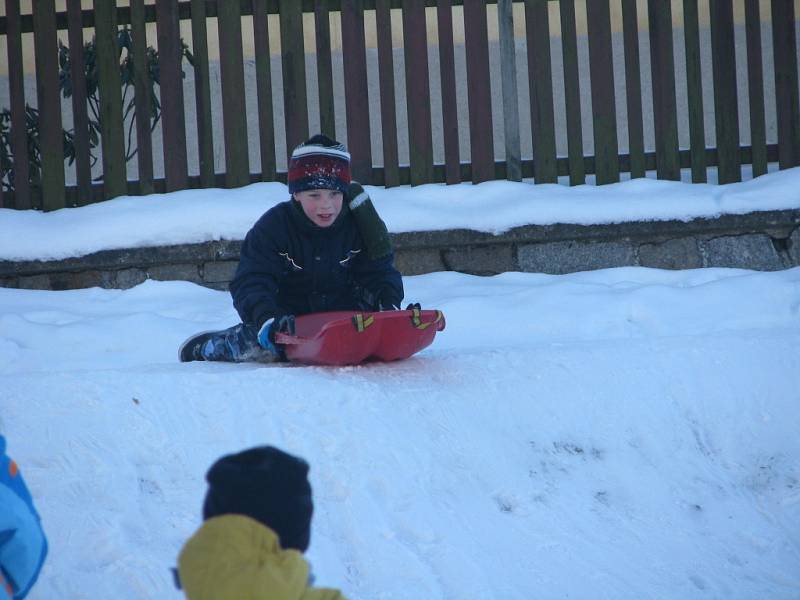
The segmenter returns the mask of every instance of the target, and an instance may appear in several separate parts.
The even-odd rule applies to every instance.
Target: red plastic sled
[[[319,365],[352,365],[371,360],[382,361],[393,361],[407,358],[432,344],[436,333],[444,329],[445,321],[443,313],[437,310],[403,310],[380,312],[355,312],[351,311],[314,313],[297,317],[295,335],[277,333],[275,342],[282,345],[289,361]]]

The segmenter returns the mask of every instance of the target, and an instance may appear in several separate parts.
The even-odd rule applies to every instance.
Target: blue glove
[[[278,354],[278,350],[274,345],[276,333],[285,333],[291,336],[295,334],[295,315],[283,315],[278,317],[273,317],[266,320],[259,330],[258,335],[258,341],[260,346],[266,350]]]

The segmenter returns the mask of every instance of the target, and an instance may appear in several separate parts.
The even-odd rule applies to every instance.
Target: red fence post
[[[480,0],[464,0],[464,20],[467,69],[467,82],[469,106],[470,141],[473,183],[495,179],[493,132],[490,87],[486,3]]]
[[[343,63],[345,86],[345,99],[347,123],[347,137],[348,147],[351,154],[351,166],[353,178],[362,183],[372,183],[372,160],[370,136],[370,113],[369,108],[363,7],[360,0],[342,0],[341,14],[342,26]]]
[[[13,169],[15,200],[15,208],[20,209],[32,209],[31,187],[30,182],[30,168],[28,158],[29,153],[27,135],[22,46],[20,4],[19,0],[6,0],[7,30],[6,35],[7,39],[9,66],[9,86],[11,109],[11,149],[13,157]]]
[[[165,190],[169,192],[186,188],[188,184],[188,169],[186,147],[186,138],[181,65],[182,54],[179,25],[178,0],[156,0],[156,11],[161,93],[163,146],[165,177]]]

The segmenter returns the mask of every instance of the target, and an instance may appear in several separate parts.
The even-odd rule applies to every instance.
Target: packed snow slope
[[[169,572],[183,543],[200,523],[205,471],[218,456],[258,444],[274,444],[309,459],[316,504],[310,559],[319,584],[340,587],[350,599],[400,599],[799,598],[800,586],[800,269],[769,273],[716,269],[678,272],[627,268],[559,276],[510,273],[486,279],[448,272],[406,278],[406,300],[445,311],[448,325],[428,350],[404,362],[343,368],[177,363],[176,348],[191,333],[236,322],[229,295],[181,282],[147,282],[131,290],[32,291],[0,289],[0,410],[11,453],[20,461],[50,539],[50,556],[30,600],[179,598]]]

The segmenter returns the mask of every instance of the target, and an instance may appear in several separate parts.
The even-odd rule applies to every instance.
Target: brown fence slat
[[[771,0],[772,19],[775,91],[778,131],[778,162],[781,169],[800,165],[800,102],[798,98],[798,69],[796,52],[786,50],[796,48],[795,13],[793,3],[789,0]]]
[[[395,99],[396,95],[394,76],[394,66],[390,4],[389,0],[376,0],[376,27],[377,33],[381,126],[384,173],[384,187],[391,187],[399,185],[399,165],[397,131],[397,120]]]
[[[336,140],[336,132],[333,79],[332,57],[330,23],[330,0],[315,0],[315,28],[316,50],[319,109],[320,125],[320,132]]]
[[[767,172],[766,141],[765,108],[763,69],[761,39],[761,24],[759,10],[759,0],[745,0],[745,19],[748,71],[749,108],[750,124],[750,139],[752,151],[752,170],[754,178]]]
[[[495,173],[492,117],[490,89],[487,18],[486,3],[480,0],[464,0],[464,19],[467,73],[467,84],[469,108],[470,140],[472,171],[472,182],[476,183],[494,179]]]
[[[67,206],[64,192],[65,178],[63,147],[63,131],[61,113],[58,72],[58,49],[54,0],[37,0],[33,5],[36,69],[37,95],[39,114],[39,139],[41,163],[41,177],[42,209],[53,210]]]
[[[241,16],[239,2],[218,2],[218,16],[220,47],[220,69],[224,132],[226,175],[226,186],[230,188],[243,186],[249,184],[249,163],[244,74]]]
[[[294,148],[309,137],[307,98],[305,74],[305,62],[302,11],[302,4],[296,0],[279,0],[283,86],[285,124],[286,130],[287,158]]]
[[[98,2],[95,7],[96,43],[96,55],[100,104],[100,121],[102,133],[102,146],[104,197],[107,199],[126,194],[126,166],[124,154],[124,134],[122,114],[121,84],[119,66],[119,51],[117,41],[117,32],[116,9],[113,2]]]
[[[735,49],[732,0],[710,0],[710,16],[716,135],[716,146],[718,153],[718,165],[719,183],[728,183],[741,181],[741,165],[738,151],[739,143],[738,105],[736,78]]]
[[[692,182],[699,183],[707,181],[704,112],[702,89],[702,78],[700,44],[697,0],[683,0],[685,50],[687,85],[689,132],[691,159]]]
[[[531,118],[533,146],[534,176],[536,183],[555,183],[557,179],[555,131],[549,22],[547,0],[526,0],[525,5]]]
[[[408,115],[409,149],[411,184],[416,185],[433,181],[433,157],[430,92],[426,29],[425,0],[410,0],[404,3],[403,12],[403,26],[406,92],[406,103]]]
[[[261,181],[274,181],[276,176],[276,162],[274,112],[272,96],[271,67],[271,58],[268,23],[268,0],[253,0],[253,17],[255,60],[259,131],[261,174]]]
[[[654,125],[657,163],[657,174],[659,179],[680,180],[679,147],[677,121],[677,102],[676,97],[671,4],[662,0],[648,0],[648,11],[650,32],[651,77],[652,83]]]
[[[364,16],[361,0],[342,0],[342,44],[344,79],[347,83],[345,87],[345,99],[348,148],[351,155],[351,169],[353,178],[362,183],[372,183],[372,162],[366,58],[366,45],[364,27]]]
[[[6,0],[7,30],[7,42],[9,66],[9,86],[11,122],[11,149],[14,160],[13,164],[15,207],[19,209],[29,209],[33,207],[30,180],[30,166],[28,160],[28,146],[25,107],[23,60],[21,30],[20,7],[19,0]]]
[[[638,18],[636,0],[622,0],[623,33],[625,65],[626,100],[627,110],[628,140],[630,162],[630,174],[632,178],[645,177],[644,129],[643,124],[642,93],[640,64]]]
[[[147,45],[144,0],[131,0],[131,19],[132,53],[134,76],[134,102],[136,133],[139,193],[145,195],[153,193],[153,160],[151,126],[152,113],[151,108],[151,97],[147,60]]]
[[[77,204],[83,205],[93,202],[92,194],[91,169],[89,138],[89,124],[87,104],[87,93],[85,73],[85,65],[83,53],[84,43],[81,21],[81,0],[67,0],[68,24],[68,40],[70,52],[70,73],[72,88],[73,140],[75,151],[75,157],[76,179],[78,191]]]
[[[452,4],[451,0],[437,0],[437,18],[439,41],[439,55],[444,153],[445,157],[445,180],[447,184],[455,184],[461,182],[457,102],[453,29]]]
[[[160,84],[162,115],[161,121],[163,140],[165,178],[168,192],[186,188],[188,184],[188,168],[182,79],[181,70],[181,50],[177,0],[156,0],[158,50],[159,54]]]
[[[579,185],[585,183],[581,107],[575,5],[574,0],[561,0],[559,4],[562,33],[562,46],[565,98],[567,143],[568,147],[568,168],[570,185]]]
[[[603,1],[591,1],[586,4],[587,13],[592,107],[596,171],[596,184],[610,183],[619,181],[618,141],[617,136],[612,47],[609,3]]]
[[[191,6],[192,44],[192,51],[194,58],[194,77],[199,173],[201,185],[205,188],[214,186],[215,174],[211,98],[207,28],[207,17],[205,0],[192,0]]]
[[[520,129],[516,64],[516,49],[514,35],[513,4],[511,0],[498,0],[498,23],[500,46],[501,79],[504,121],[506,169],[506,179],[513,181],[521,181],[522,176],[521,169]]]

